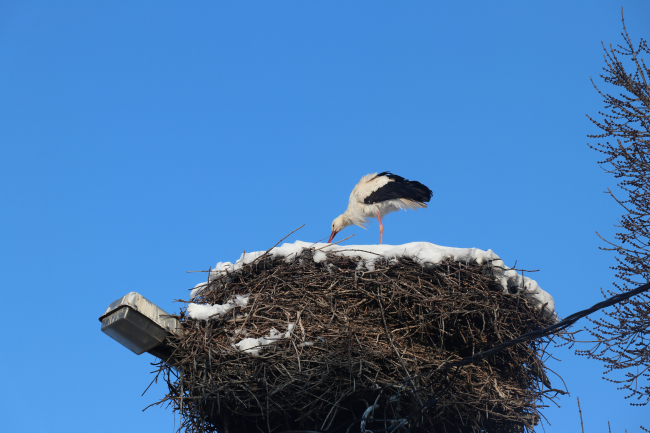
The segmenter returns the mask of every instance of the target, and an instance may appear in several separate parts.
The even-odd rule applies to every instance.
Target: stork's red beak
[[[332,231],[330,238],[328,242],[329,243],[331,243],[334,238],[338,232],[339,231]]]

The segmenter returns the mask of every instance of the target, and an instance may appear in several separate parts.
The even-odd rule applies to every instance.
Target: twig
[[[577,397],[577,401],[579,410],[581,425],[582,433],[584,433],[584,429],[582,413],[580,405],[579,397]]]

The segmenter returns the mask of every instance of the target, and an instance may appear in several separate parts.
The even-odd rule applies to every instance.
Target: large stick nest
[[[427,267],[408,259],[390,262],[378,260],[371,271],[361,267],[356,259],[329,254],[324,262],[314,263],[313,251],[305,250],[293,261],[266,256],[236,272],[225,274],[209,281],[208,286],[191,301],[198,304],[225,304],[236,295],[250,295],[246,307],[236,308],[221,318],[199,321],[181,313],[182,336],[168,342],[175,350],[170,362],[161,364],[170,392],[160,403],[167,401],[181,414],[181,428],[189,432],[352,432],[356,431],[431,432],[506,432],[533,428],[539,419],[538,405],[544,393],[540,384],[547,381],[539,356],[546,341],[536,341],[511,347],[486,360],[458,368],[435,370],[439,367],[550,324],[552,320],[530,305],[524,296],[508,293],[494,278],[492,265],[449,261]],[[273,329],[286,337],[275,340],[256,355],[239,350],[234,344],[245,338],[269,336]]]

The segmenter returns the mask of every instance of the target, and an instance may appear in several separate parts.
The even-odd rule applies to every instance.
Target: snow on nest
[[[244,351],[258,357],[262,349],[269,348],[269,347],[280,340],[290,338],[295,325],[294,323],[289,323],[287,327],[287,332],[283,333],[278,332],[275,328],[271,328],[267,336],[258,338],[245,338],[233,345],[240,351]]]
[[[219,317],[224,315],[233,309],[237,306],[247,307],[249,295],[234,295],[236,296],[225,304],[207,305],[190,303],[187,308],[187,312],[189,316],[195,319],[206,320],[213,317]]]
[[[424,266],[437,264],[449,259],[460,262],[492,263],[495,276],[506,291],[519,293],[528,297],[537,308],[543,308],[546,313],[555,316],[555,306],[552,296],[540,288],[534,280],[519,274],[514,270],[507,267],[499,257],[491,250],[484,251],[476,248],[461,248],[445,247],[425,242],[416,242],[399,245],[337,245],[297,241],[293,243],[285,243],[269,251],[270,258],[283,258],[287,261],[292,261],[305,249],[314,249],[313,260],[318,263],[326,260],[326,252],[349,257],[357,257],[361,259],[360,268],[364,267],[373,271],[376,260],[397,260],[401,258],[409,258]],[[265,251],[245,253],[234,263],[229,262],[219,262],[211,272],[210,279],[224,274],[238,271],[245,265],[253,262],[265,253]],[[204,306],[189,304],[188,313],[192,318],[202,319],[222,315],[221,311],[225,309],[229,310],[239,303],[237,299],[224,305]],[[191,291],[192,299],[208,283],[200,283]]]

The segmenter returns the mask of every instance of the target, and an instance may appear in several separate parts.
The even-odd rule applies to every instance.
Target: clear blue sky
[[[614,256],[597,248],[603,245],[594,232],[611,237],[620,209],[602,192],[616,183],[597,166],[598,155],[588,148],[586,134],[596,132],[584,115],[597,112],[604,105],[589,83],[603,68],[601,41],[621,43],[620,7],[624,5],[628,29],[633,39],[650,38],[650,1],[592,1],[355,2],[167,2],[0,2],[0,267],[5,305],[1,317],[4,346],[0,360],[2,430],[32,432],[173,432],[175,418],[168,409],[141,410],[164,395],[164,386],[154,386],[141,398],[151,378],[150,354],[137,357],[100,332],[98,318],[109,303],[130,291],[137,291],[172,313],[203,275],[187,273],[237,259],[242,251],[265,250],[297,226],[307,225],[291,239],[313,241],[328,237],[331,220],[345,209],[351,188],[365,173],[388,170],[429,185],[435,193],[429,210],[389,215],[385,221],[385,243],[425,241],[447,246],[491,248],[510,265],[541,270],[534,278],[555,297],[559,314],[565,316],[601,300],[598,288],[611,286]],[[580,426],[575,396],[580,396],[587,433],[606,432],[608,419],[614,432],[637,431],[650,409],[630,407],[622,392],[601,379],[603,366],[562,348],[552,351],[561,361],[550,364],[566,381],[572,395],[560,399],[561,408],[546,408],[547,432],[579,432]],[[378,243],[376,222],[367,232],[349,227],[340,236],[356,233],[353,243]]]

